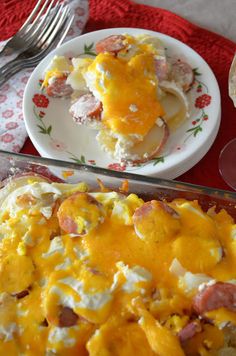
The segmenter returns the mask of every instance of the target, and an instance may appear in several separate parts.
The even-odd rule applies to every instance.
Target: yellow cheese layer
[[[88,68],[89,77],[93,77],[94,82],[91,86],[95,95],[96,91],[103,105],[103,113],[102,120],[105,125],[115,133],[127,135],[128,134],[146,135],[153,126],[158,118],[164,114],[164,112],[157,98],[157,78],[155,73],[154,56],[146,50],[142,53],[138,53],[128,61],[123,60],[108,53],[100,53]],[[87,79],[87,84],[91,83]]]
[[[187,272],[192,276],[204,275],[210,279],[225,281],[235,279],[236,263],[235,252],[235,226],[231,217],[224,210],[217,214],[205,214],[196,201],[176,200],[168,204],[175,211],[174,215],[165,210],[160,213],[158,204],[154,205],[158,211],[148,215],[147,210],[143,209],[142,229],[135,223],[134,214],[139,209],[144,208],[144,201],[133,194],[126,197],[115,192],[91,193],[92,199],[97,201],[96,209],[101,209],[101,219],[95,214],[88,215],[88,200],[81,198],[80,193],[85,191],[84,185],[71,186],[62,184],[53,185],[49,183],[42,185],[31,180],[26,185],[22,191],[17,190],[7,196],[2,204],[5,208],[0,218],[0,354],[13,356],[22,354],[30,356],[50,354],[63,355],[120,355],[124,356],[141,355],[177,356],[201,351],[205,356],[209,350],[216,350],[223,346],[223,332],[218,328],[219,324],[229,320],[235,323],[235,313],[222,311],[209,313],[209,317],[215,320],[215,325],[206,325],[202,331],[189,340],[183,350],[178,338],[178,332],[188,323],[192,308],[192,299],[198,288],[190,287],[184,278]],[[73,233],[64,230],[60,227],[57,214],[63,202],[69,202],[69,208],[63,212],[65,218],[73,218],[76,224],[82,215],[87,233],[80,235],[81,229]],[[61,315],[63,308],[69,308],[77,316],[73,325],[62,326]],[[149,238],[150,226],[160,232],[160,238]],[[174,259],[182,266],[179,273],[172,269]]]

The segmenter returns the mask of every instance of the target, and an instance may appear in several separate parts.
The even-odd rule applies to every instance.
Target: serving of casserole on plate
[[[32,141],[39,152],[43,156],[85,163],[111,169],[126,171],[166,178],[174,178],[188,170],[204,156],[212,144],[217,134],[220,122],[220,95],[218,85],[213,73],[207,63],[193,50],[181,42],[163,34],[141,29],[119,28],[97,31],[83,35],[65,44],[48,55],[34,71],[28,83],[24,97],[24,114],[27,130]]]
[[[235,244],[236,226],[234,222],[236,194],[207,188],[129,174],[113,172],[95,167],[79,166],[75,164],[1,152],[0,231],[0,355],[8,355],[150,355],[169,356],[188,355],[235,355],[236,350],[235,327],[236,323]],[[66,179],[75,169],[82,179],[72,185],[53,176],[54,169],[60,169]]]

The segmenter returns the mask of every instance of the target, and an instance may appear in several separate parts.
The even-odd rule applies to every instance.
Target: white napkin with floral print
[[[24,122],[22,107],[24,89],[33,69],[26,69],[18,73],[14,76],[0,88],[0,149],[15,152],[19,152],[24,144],[27,137],[27,133]],[[71,27],[64,41],[65,42],[81,34],[82,31],[88,19],[88,9],[89,7],[88,0],[65,0],[65,3],[69,4],[71,8],[71,12],[75,14],[75,17]],[[0,58],[0,67],[13,58],[9,57]],[[0,43],[0,48],[7,42],[5,41]]]

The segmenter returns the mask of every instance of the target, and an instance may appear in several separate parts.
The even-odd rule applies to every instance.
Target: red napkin
[[[221,36],[201,28],[174,14],[166,10],[143,5],[136,4],[128,0],[90,0],[90,18],[86,27],[87,32],[105,28],[118,27],[133,27],[153,30],[167,34],[185,43],[196,51],[205,59],[212,69],[218,81],[220,87],[222,102],[222,119],[220,129],[217,137],[212,147],[201,161],[190,170],[178,178],[178,180],[223,189],[230,189],[224,182],[219,173],[218,168],[218,163],[219,153],[226,143],[236,136],[236,110],[228,95],[228,75],[231,62],[236,48],[236,44],[229,40]],[[0,7],[1,18],[0,23],[0,39],[5,38],[7,34],[13,34],[12,26],[8,26],[4,4],[13,2],[16,0],[6,0]],[[22,22],[22,13],[27,14],[22,2],[30,8],[33,1],[25,0],[21,0],[21,11],[18,6],[11,16],[15,19],[20,17],[17,26]],[[38,154],[31,142],[28,139],[22,151],[25,153]],[[19,10],[21,13],[19,17]]]
[[[0,0],[0,41],[5,40],[15,34],[22,25],[31,12],[36,3],[36,0]]]

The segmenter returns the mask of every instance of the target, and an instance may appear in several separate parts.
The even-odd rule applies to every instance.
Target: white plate
[[[219,128],[221,109],[219,88],[215,76],[206,62],[194,51],[182,42],[163,34],[142,29],[122,28],[108,29],[85,34],[66,43],[48,55],[36,68],[29,79],[24,95],[23,107],[26,126],[29,135],[38,152],[43,156],[62,160],[95,165],[101,167],[170,179],[176,178],[194,166],[208,151],[215,139]],[[84,53],[85,46],[92,48],[97,41],[112,34],[121,34],[126,33],[133,35],[146,33],[159,38],[163,41],[167,50],[167,55],[177,57],[186,61],[197,71],[193,87],[188,94],[191,110],[191,117],[171,135],[161,156],[156,159],[137,167],[127,167],[121,166],[101,150],[95,139],[96,132],[85,127],[77,125],[72,119],[68,112],[70,100],[49,98],[40,91],[40,81],[43,77],[46,68],[54,55],[77,56]]]

